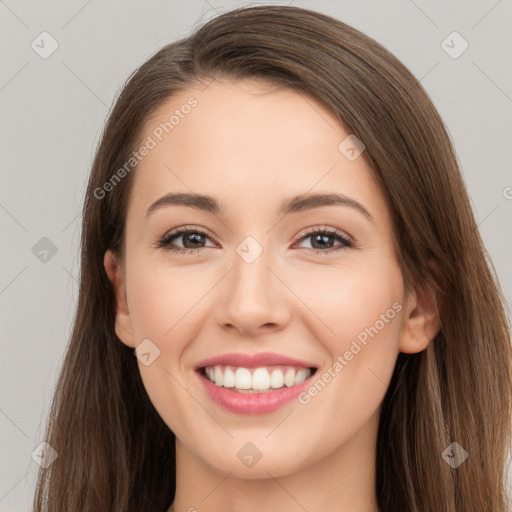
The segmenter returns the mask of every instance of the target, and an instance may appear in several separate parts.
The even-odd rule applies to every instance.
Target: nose
[[[274,269],[275,265],[264,251],[254,262],[248,263],[238,256],[234,258],[233,267],[226,277],[221,289],[221,297],[216,313],[218,323],[225,329],[238,332],[247,336],[256,336],[260,333],[284,329],[290,320],[290,292],[284,283],[283,276],[279,276],[279,272]]]

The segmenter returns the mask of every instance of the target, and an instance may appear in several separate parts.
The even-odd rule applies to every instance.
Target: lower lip
[[[206,391],[212,400],[222,407],[232,412],[240,414],[260,414],[272,412],[282,407],[293,400],[305,389],[310,385],[311,376],[303,382],[288,388],[286,387],[267,392],[253,393],[243,393],[234,391],[231,389],[216,385],[206,378],[202,373],[198,372],[199,377]]]

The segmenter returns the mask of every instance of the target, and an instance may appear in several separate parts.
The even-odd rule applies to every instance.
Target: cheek
[[[304,282],[300,292],[309,306],[323,322],[316,324],[315,331],[328,355],[326,366],[319,371],[311,386],[299,398],[299,402],[314,412],[318,425],[328,422],[333,426],[332,433],[346,429],[355,431],[375,413],[387,390],[399,351],[399,339],[403,310],[403,280],[398,264],[391,260],[381,259],[370,264],[350,269],[346,267],[337,272],[325,272],[324,277],[319,273]]]
[[[365,380],[378,387],[383,385],[391,375],[398,352],[404,296],[402,275],[398,263],[390,257],[383,257],[382,253],[373,258],[344,265],[336,268],[330,267],[319,268],[314,274],[303,274],[304,278],[298,280],[295,290],[297,294],[315,315],[308,315],[309,329],[314,331],[329,359],[327,366],[341,357],[343,368],[337,374],[343,373],[347,382],[343,384],[350,387],[364,385]]]
[[[157,348],[150,345],[157,356],[152,363],[147,366],[139,361],[139,369],[144,385],[153,404],[160,415],[172,430],[180,431],[179,425],[180,421],[175,411],[190,409],[190,395],[187,391],[190,384],[189,367],[185,368],[183,357],[205,318],[203,303],[205,293],[211,288],[212,276],[208,276],[203,272],[195,272],[183,267],[172,266],[167,262],[153,262],[149,259],[145,262],[134,258],[132,266],[128,270],[130,277],[127,290],[132,327],[137,345],[148,338]]]
[[[205,282],[198,273],[185,269],[159,263],[149,263],[133,268],[128,290],[130,314],[135,335],[140,339],[148,338],[153,339],[162,348],[175,350],[179,349],[179,340],[182,339],[177,333],[181,332],[189,326],[194,324],[194,309],[198,304],[208,288]]]
[[[309,316],[309,328],[315,330],[323,344],[332,356],[339,354],[350,348],[350,341],[359,337],[363,341],[369,329],[375,337],[378,335],[371,327],[376,326],[381,340],[392,339],[398,343],[397,335],[400,321],[397,321],[403,299],[403,281],[399,266],[393,259],[384,257],[380,254],[365,260],[352,259],[336,267],[330,266],[319,267],[313,272],[302,272],[300,279],[294,279],[294,291],[313,314],[300,316],[303,321]],[[399,304],[393,308],[394,303]]]
[[[151,364],[145,365],[139,360],[138,366],[144,386],[153,405],[161,417],[173,432],[186,433],[190,421],[183,420],[175,411],[189,411],[191,404],[191,396],[188,390],[189,385],[181,370],[182,357],[197,327],[197,306],[205,291],[204,279],[202,287],[195,274],[165,265],[151,263],[141,264],[134,261],[127,293],[130,298],[129,308],[136,344],[148,339],[156,345],[157,356]]]

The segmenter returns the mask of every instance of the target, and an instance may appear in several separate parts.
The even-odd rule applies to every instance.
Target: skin
[[[141,162],[135,173],[126,222],[126,257],[122,261],[108,250],[103,263],[116,293],[116,334],[125,345],[135,347],[148,338],[160,349],[160,356],[147,366],[138,363],[145,387],[157,411],[176,436],[177,492],[171,511],[229,512],[271,510],[290,511],[377,511],[374,476],[378,419],[398,353],[424,351],[439,329],[434,295],[424,290],[405,295],[403,279],[392,242],[392,221],[388,207],[363,155],[350,162],[337,147],[349,134],[335,117],[318,102],[297,92],[253,79],[222,81],[190,88],[174,96],[146,123],[144,137],[194,95],[199,103]],[[271,413],[249,416],[223,410],[206,395],[193,369],[200,360],[229,352],[254,353],[269,351],[312,362],[321,376],[348,350],[358,334],[374,324],[396,302],[403,307],[307,405],[296,400]],[[306,192],[337,192],[358,201],[372,214],[372,222],[354,208],[334,204],[281,217],[277,211],[282,200]],[[226,211],[220,216],[183,206],[166,206],[145,217],[148,206],[168,192],[193,192],[215,196]],[[178,254],[154,246],[168,232],[184,225],[200,226],[211,234],[195,242],[196,254]],[[323,255],[309,252],[318,236],[294,240],[309,227],[337,228],[357,245],[334,252],[341,242],[330,234]],[[235,250],[250,235],[263,247],[263,253],[249,265]],[[254,444],[262,455],[256,464],[247,468],[236,455],[248,441]],[[183,248],[191,236],[174,238],[174,247]]]

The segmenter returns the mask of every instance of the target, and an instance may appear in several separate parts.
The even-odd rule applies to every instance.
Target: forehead
[[[322,148],[330,152],[336,152],[339,135],[336,129],[339,122],[334,115],[306,95],[281,86],[253,79],[235,81],[213,81],[205,86],[190,88],[171,97],[146,124],[144,131],[147,135],[154,132],[159,151],[154,151],[151,156],[159,156],[184,147],[190,150],[187,155],[190,160],[196,157],[204,158],[213,151],[218,161],[221,156],[224,163],[236,162],[236,168],[242,168],[245,161],[254,163],[255,157],[264,162],[273,163],[284,154],[290,159],[290,152],[300,155],[313,147],[317,150]],[[194,107],[187,108],[188,103],[194,103]]]
[[[207,85],[193,86],[174,95],[145,124],[142,140],[150,141],[151,148],[140,162],[135,173],[129,209],[141,216],[153,201],[168,192],[194,192],[215,196],[239,214],[241,210],[253,213],[269,202],[274,209],[288,196],[310,192],[339,192],[378,209],[385,208],[384,199],[372,176],[371,169],[362,156],[354,160],[349,160],[340,149],[340,145],[351,134],[343,128],[338,118],[321,104],[310,97],[285,87],[254,79],[235,81],[214,81]]]

